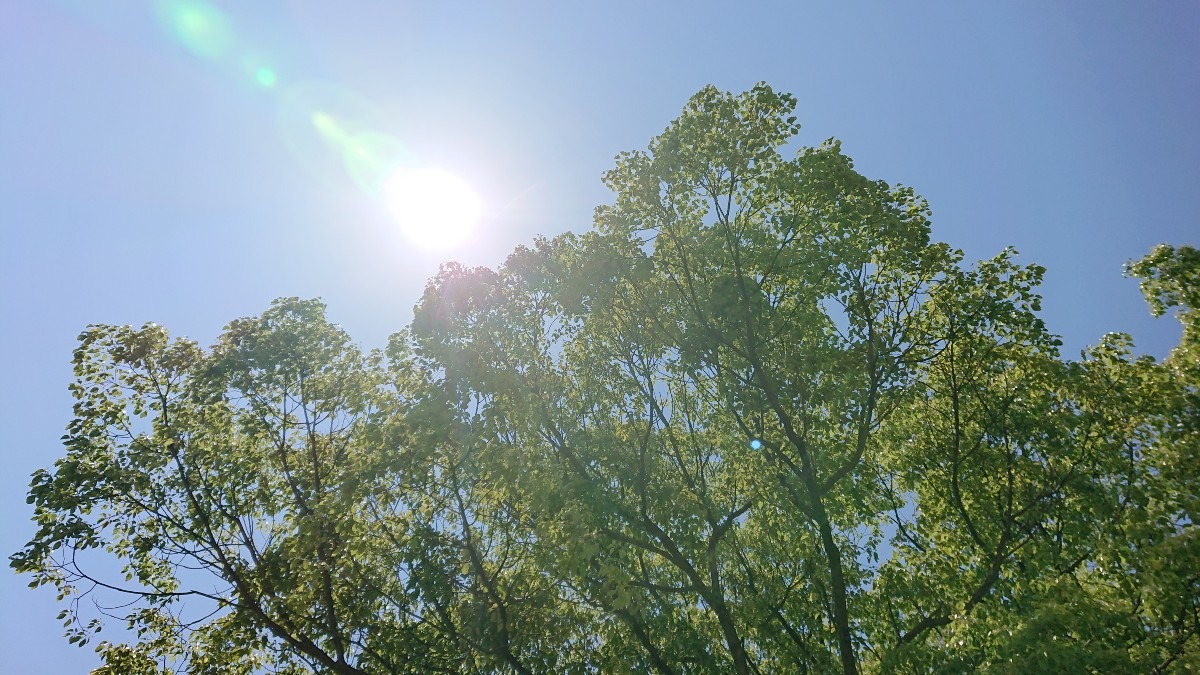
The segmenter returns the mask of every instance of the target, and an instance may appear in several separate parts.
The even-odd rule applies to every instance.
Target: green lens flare
[[[385,178],[408,154],[402,143],[390,135],[373,131],[354,131],[348,129],[330,114],[319,111],[310,116],[311,123],[320,135],[341,157],[346,170],[357,185],[368,194],[377,194]]]
[[[221,10],[205,2],[198,0],[161,0],[158,5],[160,13],[172,34],[192,53],[203,58],[214,60],[224,56],[229,50],[233,42],[233,33],[227,18]]]
[[[409,153],[403,144],[393,136],[376,131],[382,116],[360,96],[339,87],[301,87],[289,82],[287,87],[281,87],[273,58],[237,40],[228,17],[223,11],[205,0],[155,0],[157,13],[163,27],[189,51],[203,58],[239,68],[243,77],[263,88],[277,90],[285,110],[285,140],[310,167],[328,161],[327,151],[340,159],[344,169],[359,188],[369,195],[379,195],[386,178],[409,159]],[[320,141],[313,139],[313,129]]]
[[[311,115],[311,120],[314,127],[326,140],[336,145],[340,145],[345,142],[347,135],[345,132],[333,117],[323,112],[318,111]]]
[[[405,160],[408,154],[402,143],[390,135],[373,131],[355,133],[343,153],[343,163],[354,182],[366,193],[372,195],[378,194],[384,182],[393,169]]]
[[[267,67],[261,67],[256,70],[255,75],[256,81],[262,86],[266,88],[271,88],[276,84],[277,80],[276,73],[271,69]]]
[[[278,83],[278,76],[276,71],[271,65],[271,60],[263,55],[255,52],[246,52],[241,59],[241,69],[244,75],[261,87],[267,89],[274,88]]]

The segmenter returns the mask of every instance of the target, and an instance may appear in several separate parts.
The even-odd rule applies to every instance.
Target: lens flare
[[[259,68],[255,72],[255,79],[262,87],[269,88],[275,86],[277,79],[276,73],[270,68],[264,66]]]
[[[204,0],[156,0],[155,6],[164,29],[192,54],[238,71],[243,79],[271,92],[278,102],[280,131],[285,144],[302,166],[332,183],[340,172],[332,158],[340,159],[341,167],[359,189],[371,197],[382,199],[407,239],[418,248],[442,250],[462,244],[472,235],[482,214],[482,203],[467,183],[450,172],[416,164],[405,145],[392,135],[378,130],[387,127],[391,119],[365,98],[344,87],[326,83],[297,83],[292,75],[282,85],[276,69],[278,58],[237,37],[225,12]]]
[[[340,155],[345,169],[358,187],[370,195],[378,195],[390,173],[406,158],[408,153],[402,143],[390,135],[369,130],[353,131],[329,113],[317,112],[311,116],[312,125],[329,146]]]
[[[169,30],[187,50],[200,57],[211,60],[219,59],[228,53],[234,41],[233,31],[226,16],[221,10],[210,4],[199,0],[160,0],[157,6],[160,16]]]

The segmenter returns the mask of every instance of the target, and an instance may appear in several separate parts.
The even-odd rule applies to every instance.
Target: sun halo
[[[383,181],[382,192],[388,209],[403,234],[413,244],[425,250],[445,250],[464,244],[474,232],[482,213],[482,204],[470,186],[458,176],[445,170],[428,168],[404,168],[395,170]]]

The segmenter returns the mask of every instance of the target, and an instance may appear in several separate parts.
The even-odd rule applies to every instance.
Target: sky
[[[59,439],[71,415],[70,360],[77,336],[88,323],[159,324],[209,345],[229,320],[262,312],[278,296],[322,297],[331,318],[369,349],[406,324],[426,281],[445,259],[492,267],[536,236],[589,229],[593,208],[612,198],[599,180],[617,152],[644,148],[704,85],[740,92],[760,81],[797,96],[803,146],[837,137],[865,176],[911,186],[931,202],[934,237],[964,250],[968,259],[990,257],[1008,245],[1047,269],[1042,315],[1071,357],[1109,331],[1129,332],[1141,351],[1162,358],[1179,337],[1174,321],[1151,318],[1122,265],[1160,243],[1200,245],[1200,3],[1189,0],[1145,2],[1088,1],[940,2],[444,2],[264,0],[260,2],[0,0],[0,352],[7,357],[0,376],[0,552],[18,550],[34,532],[24,498],[30,473],[63,455]],[[92,649],[67,646],[52,589],[27,590],[27,579],[0,572],[0,672],[82,672],[99,665]],[[422,250],[406,235],[376,178],[393,163],[452,176],[473,189],[481,211],[476,231],[457,248]]]

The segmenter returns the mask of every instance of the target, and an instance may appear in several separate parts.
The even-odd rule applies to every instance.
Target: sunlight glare
[[[398,223],[403,234],[418,247],[430,250],[445,250],[462,244],[471,236],[482,213],[482,203],[467,183],[454,174],[435,168],[397,169],[384,181],[383,192],[389,210]]]

